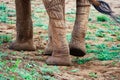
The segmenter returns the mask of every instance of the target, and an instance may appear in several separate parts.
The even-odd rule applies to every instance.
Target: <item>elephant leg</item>
[[[34,50],[35,50],[35,47],[33,45],[33,29],[32,25],[31,12],[31,7],[30,0],[15,0],[16,7],[16,11],[17,19],[16,26],[17,36],[15,41],[10,44],[9,48],[15,50],[31,50],[29,51]]]
[[[52,42],[52,35],[51,31],[52,33],[52,29],[49,22],[48,35],[49,38],[48,43],[45,49],[44,55],[50,55],[51,56],[53,51]]]
[[[76,9],[77,7],[76,18],[72,34],[72,37],[69,45],[70,47],[70,54],[74,56],[80,56],[81,57],[85,55],[86,53],[85,41],[86,27],[88,22],[88,18],[90,5],[88,1],[89,0],[76,0],[77,2],[76,1],[77,4]]]
[[[46,64],[55,65],[69,65],[71,64],[69,52],[69,48],[66,38],[66,34],[65,19],[64,11],[65,5],[65,0],[43,0],[45,6],[48,14],[49,16],[49,20],[50,18],[49,22],[52,30],[51,29],[52,33],[51,31],[52,37],[52,43],[53,49],[52,56],[49,57],[46,62],[48,63]]]

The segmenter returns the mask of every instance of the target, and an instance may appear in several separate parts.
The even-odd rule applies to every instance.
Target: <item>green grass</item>
[[[1,34],[0,35],[0,44],[10,42],[12,41],[12,36],[11,35]]]
[[[110,52],[107,50],[102,51],[100,54],[97,54],[96,58],[99,60],[103,61],[108,60],[113,60],[115,57],[116,56],[119,54],[116,52]]]
[[[117,38],[118,41],[120,41],[120,35],[118,35]]]
[[[96,59],[104,61],[105,60],[113,60],[117,57],[119,56],[120,47],[116,46],[108,47],[108,46],[104,44],[100,44],[93,46],[92,46],[89,44],[87,44],[86,48],[87,46],[87,52],[90,53],[94,53],[94,54],[96,58]]]
[[[8,19],[8,15],[4,12],[0,12],[0,22],[7,23]]]
[[[10,19],[9,17],[15,17],[16,16],[15,11],[14,9],[8,8],[6,4],[4,3],[0,3],[0,22],[5,23],[11,24],[15,24],[15,21]]]
[[[33,25],[33,26],[40,27],[43,29],[47,30],[48,29],[48,25],[41,22],[41,20],[39,20],[35,21],[35,23]]]
[[[115,40],[113,38],[109,37],[105,37],[105,40],[103,41],[109,42],[107,41],[112,42]]]
[[[43,40],[48,40],[48,35],[40,34],[40,38],[45,39]]]
[[[97,78],[98,76],[96,73],[92,72],[91,73],[90,71],[89,76],[93,78]]]
[[[120,53],[119,55],[120,49],[119,43],[118,45],[114,45],[110,47],[107,45],[103,43],[101,44],[94,45],[88,44],[86,44],[87,52],[89,54],[93,54],[97,60],[104,61],[108,60],[112,60],[120,58]]]
[[[111,28],[111,25],[107,23],[104,23],[100,25],[103,26],[106,28]]]
[[[71,38],[71,33],[68,33],[66,36],[68,42],[70,42]]]
[[[91,29],[96,29],[98,27],[94,24],[88,24],[88,27]]]
[[[35,13],[42,13],[46,12],[46,10],[42,8],[38,7],[34,9]]]
[[[110,50],[120,50],[120,47],[116,45],[112,45],[114,46],[110,47]]]
[[[107,32],[108,33],[112,35],[116,35],[115,32],[115,31],[108,29]]]
[[[108,17],[109,16],[103,15],[98,15],[97,17],[97,21],[100,22],[106,22],[110,20]]]
[[[2,74],[0,74],[0,80],[22,80],[20,79],[25,80],[57,80],[53,77],[54,73],[59,73],[60,71],[58,67],[56,66],[49,66],[45,64],[44,64],[41,66],[34,61],[29,61],[21,67],[20,67],[21,65],[24,61],[20,59],[14,60],[8,60],[4,58],[6,58],[11,54],[0,52],[0,72],[2,72]]]
[[[46,65],[44,65],[41,67],[39,67],[42,73],[42,74],[47,75],[47,74],[51,74],[51,75],[55,72],[59,73],[60,72],[57,66],[50,67],[45,64]]]
[[[92,60],[93,58],[94,57],[90,57],[86,58],[81,58],[83,59],[79,58],[75,58],[73,61],[79,64],[85,64],[87,62]]]
[[[75,21],[75,18],[71,17],[67,17],[66,20],[66,21],[73,22]]]
[[[120,23],[120,16],[117,17],[117,22]]]
[[[95,36],[87,35],[86,34],[85,40],[91,40],[95,41],[96,39],[96,37]]]
[[[97,37],[105,37],[106,36],[105,32],[106,31],[102,29],[98,29],[95,34]]]
[[[0,3],[0,10],[1,10],[5,11],[6,9],[6,4],[4,3]]]

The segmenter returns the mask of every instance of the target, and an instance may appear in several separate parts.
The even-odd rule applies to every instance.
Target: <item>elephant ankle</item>
[[[21,42],[16,41],[12,42],[9,46],[9,49],[20,51],[20,50],[27,51],[32,51],[36,50],[35,46],[34,46],[32,41]]]

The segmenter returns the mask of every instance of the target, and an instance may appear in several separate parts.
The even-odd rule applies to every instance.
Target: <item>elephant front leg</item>
[[[66,34],[65,19],[64,10],[65,0],[43,0],[45,6],[50,19],[49,22],[50,20],[49,24],[50,23],[52,33],[51,31],[51,33],[52,37],[51,35],[52,45],[53,49],[52,56],[48,58],[46,62],[48,63],[46,64],[55,65],[70,65],[71,63],[69,55],[69,48],[66,38]]]
[[[17,37],[15,41],[11,43],[9,48],[15,50],[35,50],[35,47],[33,45],[33,29],[32,25],[31,12],[31,7],[30,0],[15,0],[16,6],[16,10],[17,20],[16,25]]]
[[[76,8],[77,8],[76,16],[76,20],[74,26],[72,34],[72,38],[71,39],[69,47],[70,45],[70,54],[74,56],[84,56],[86,54],[85,41],[86,27],[86,26],[88,22],[88,18],[90,5],[88,1],[89,0],[75,0],[78,2],[76,2],[77,4]]]

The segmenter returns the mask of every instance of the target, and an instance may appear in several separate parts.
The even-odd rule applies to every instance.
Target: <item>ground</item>
[[[48,16],[41,1],[39,0],[32,1],[32,17],[34,25],[34,42],[37,48],[37,50],[28,52],[29,51],[16,51],[10,50],[8,49],[9,45],[9,43],[15,39],[16,34],[15,29],[16,31],[15,22],[15,11],[14,0],[0,0],[0,80],[120,80],[120,34],[119,29],[120,31],[119,25],[112,20],[109,16],[103,15],[99,13],[92,7],[90,13],[88,26],[86,35],[86,39],[87,55],[82,58],[75,57],[71,56],[71,57],[73,64],[72,66],[50,66],[45,63],[45,59],[46,60],[48,56],[43,56],[45,46],[46,46],[48,38],[47,33],[49,32],[47,31],[48,25]],[[67,36],[66,36],[69,43],[71,32],[73,27],[75,15],[75,1],[73,0],[66,0],[66,16]],[[120,6],[119,0],[104,0],[109,3],[115,13],[114,14],[118,16],[120,12]]]

